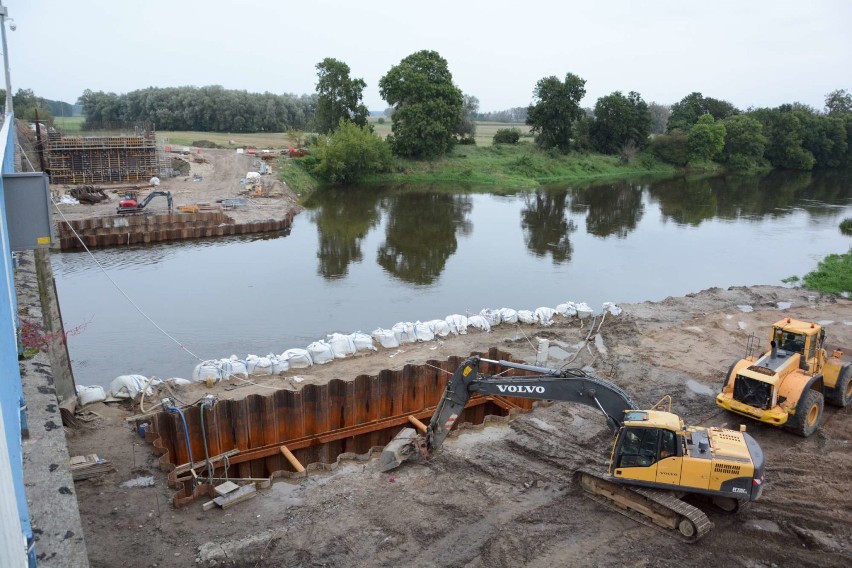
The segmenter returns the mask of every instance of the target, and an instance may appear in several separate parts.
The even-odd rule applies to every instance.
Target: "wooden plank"
[[[253,483],[241,487],[237,490],[225,496],[215,498],[213,501],[222,508],[226,509],[248,499],[255,497],[257,493],[255,485]]]
[[[281,446],[280,449],[281,453],[294,468],[297,472],[301,473],[305,472],[305,468],[286,446]]]

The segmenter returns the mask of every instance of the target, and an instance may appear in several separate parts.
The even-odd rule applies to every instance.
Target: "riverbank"
[[[526,565],[657,565],[662,557],[671,565],[708,564],[723,555],[735,566],[810,565],[817,556],[822,566],[846,566],[852,559],[852,508],[845,480],[836,474],[852,465],[847,447],[852,436],[852,410],[828,407],[820,432],[808,440],[750,421],[747,430],[759,440],[767,459],[766,487],[762,499],[734,516],[707,509],[716,530],[697,547],[687,546],[586,499],[575,490],[570,477],[577,468],[604,465],[610,440],[605,423],[595,411],[569,403],[541,407],[510,422],[448,439],[440,455],[428,465],[410,464],[384,475],[367,463],[343,461],[333,472],[313,472],[298,481],[277,480],[251,500],[230,509],[203,511],[200,501],[179,510],[167,504],[173,496],[151,447],[125,427],[125,419],[139,409],[98,403],[69,440],[72,455],[96,453],[113,462],[116,472],[75,484],[92,566],[109,566],[120,556],[127,566],[317,565],[509,566],[520,556]],[[676,411],[687,423],[737,428],[742,419],[720,411],[712,401],[726,367],[742,353],[749,333],[764,337],[770,324],[787,314],[824,324],[832,344],[852,346],[852,301],[822,297],[807,290],[768,286],[705,290],[688,296],[621,306],[625,312],[596,322],[599,339],[587,342],[589,324],[559,318],[553,327],[500,326],[487,333],[474,331],[439,342],[417,343],[299,370],[299,382],[289,373],[279,377],[252,377],[256,384],[222,383],[212,391],[201,385],[177,393],[185,401],[213,391],[225,398],[242,398],[354,378],[496,347],[519,359],[533,357],[537,337],[550,339],[552,366],[587,366],[622,386],[638,404],[648,406],[670,393]],[[121,487],[123,482],[151,477],[153,486]],[[617,541],[624,544],[616,549],[606,544]]]

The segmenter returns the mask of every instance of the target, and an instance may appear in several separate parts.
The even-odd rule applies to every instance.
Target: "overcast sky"
[[[647,102],[674,103],[693,91],[729,101],[742,108],[798,101],[823,109],[825,93],[840,88],[852,89],[852,0],[712,0],[489,1],[431,0],[427,2],[298,0],[3,0],[18,30],[7,34],[13,92],[28,87],[41,97],[75,102],[85,88],[122,93],[151,86],[214,85],[260,92],[307,94],[315,92],[317,62],[329,56],[349,64],[353,77],[365,79],[364,101],[370,110],[382,110],[387,106],[378,93],[378,80],[405,56],[424,49],[437,51],[446,59],[458,88],[479,99],[481,112],[530,105],[535,82],[544,77],[574,73],[587,80],[583,106],[593,106],[597,98],[615,91],[638,91]]]

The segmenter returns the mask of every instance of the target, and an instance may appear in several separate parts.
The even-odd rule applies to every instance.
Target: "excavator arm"
[[[628,395],[616,385],[579,369],[552,369],[505,361],[498,361],[471,356],[458,368],[449,382],[432,416],[425,435],[425,454],[430,457],[440,447],[472,395],[476,393],[536,399],[575,402],[598,409],[603,413],[610,428],[616,433],[623,423],[624,411],[637,408]],[[479,369],[481,361],[509,369],[516,369],[537,373],[533,375],[513,377],[481,374]]]
[[[172,213],[173,207],[173,199],[171,193],[167,191],[153,191],[147,196],[141,204],[137,206],[137,209],[144,209],[150,202],[154,197],[161,196],[165,197],[167,199],[168,207],[168,211]]]

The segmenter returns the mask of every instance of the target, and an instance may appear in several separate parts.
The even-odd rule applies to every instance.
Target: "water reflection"
[[[524,207],[521,212],[521,223],[527,248],[537,257],[551,256],[554,264],[558,264],[570,262],[573,251],[572,245],[569,237],[577,228],[574,221],[566,218],[566,213],[568,201],[568,189],[541,189],[524,196]]]
[[[377,263],[392,275],[406,282],[417,284],[431,284],[441,275],[448,259],[457,251],[457,234],[467,235],[473,229],[467,218],[472,209],[471,196],[442,193],[414,193],[408,192],[385,200],[384,206],[387,217],[385,241],[379,248],[377,254]]]
[[[354,262],[360,262],[363,258],[361,247],[362,242],[372,228],[380,222],[381,214],[378,205],[382,195],[382,191],[376,191],[352,189],[353,190],[330,190],[323,198],[323,205],[315,210],[313,218],[318,230],[319,240],[317,255],[319,262],[319,274],[328,279],[336,279],[344,277],[348,274],[349,265]]]
[[[635,183],[624,181],[604,186],[593,186],[575,191],[571,207],[573,211],[586,211],[586,228],[588,233],[600,237],[608,237],[614,235],[620,238],[624,238],[636,228],[644,213],[644,206],[642,202],[643,186]]]

